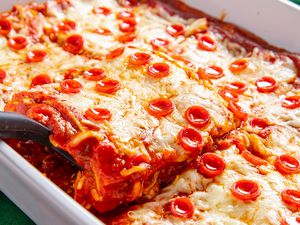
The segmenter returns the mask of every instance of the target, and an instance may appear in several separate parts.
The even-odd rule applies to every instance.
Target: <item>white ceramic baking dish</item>
[[[41,174],[25,160],[14,151],[10,147],[0,140],[0,189],[14,202],[34,221],[40,225],[98,225],[103,224],[50,181]],[[296,29],[297,21],[300,21],[300,7],[288,2],[284,0],[215,0],[185,0],[185,2],[214,16],[219,17],[223,12],[227,15],[225,20],[239,25],[249,30],[262,37],[272,44],[285,48],[294,52],[300,52],[300,29]],[[1,0],[0,11],[7,10],[14,4],[22,4],[30,0]]]

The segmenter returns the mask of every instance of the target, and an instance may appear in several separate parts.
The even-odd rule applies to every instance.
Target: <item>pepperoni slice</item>
[[[229,101],[228,108],[236,117],[242,120],[245,120],[248,116],[248,115],[244,109],[236,103],[233,101]]]
[[[11,38],[8,42],[8,46],[13,50],[20,50],[26,48],[26,47],[28,44],[28,42],[26,38],[22,36],[18,36]]]
[[[111,112],[109,110],[101,108],[91,108],[93,109],[88,109],[85,113],[85,117],[91,120],[100,121],[106,120],[110,120],[112,115],[111,116]]]
[[[85,78],[87,80],[94,81],[98,81],[102,80],[105,76],[105,71],[103,69],[99,68],[92,68],[88,70],[83,73],[83,78]]]
[[[287,155],[282,155],[278,157],[277,158],[275,162],[275,166],[277,170],[278,171],[283,174],[294,174],[299,172],[300,170],[300,165],[299,161],[295,158],[291,156]]]
[[[269,126],[268,120],[261,118],[254,118],[250,120],[249,123],[252,127],[256,128],[261,130]]]
[[[111,14],[111,9],[110,9],[106,7],[102,7],[98,6],[100,7],[94,7],[92,11],[94,14],[101,14],[106,16]]]
[[[67,69],[69,70],[65,71],[64,75],[64,79],[73,79],[77,76],[78,72],[78,70],[74,68],[70,68],[72,69]]]
[[[176,217],[183,218],[190,218],[193,216],[194,212],[194,206],[190,199],[186,197],[176,197],[170,204],[170,210],[172,214]]]
[[[52,78],[47,74],[40,74],[36,76],[31,80],[31,82],[30,87],[32,88],[36,86],[41,85],[52,83]]]
[[[84,45],[84,41],[82,36],[77,34],[73,35],[72,35],[67,38],[63,46],[63,48],[64,50],[73,54],[79,54],[82,50]]]
[[[223,69],[221,67],[217,66],[211,66],[205,69],[205,71],[206,75],[211,79],[218,79],[224,76],[225,74],[223,73]]]
[[[289,189],[285,190],[284,190],[281,194],[282,201],[286,203],[287,205],[291,207],[300,208],[300,191],[296,190]]]
[[[285,97],[282,101],[282,107],[290,109],[295,109],[300,107],[300,96],[287,96],[289,97]]]
[[[248,201],[252,200],[253,201],[257,199],[261,192],[260,191],[258,184],[253,181],[249,180],[240,180],[235,183],[234,184],[231,189],[232,194],[237,198],[244,201]]]
[[[196,152],[198,154],[202,147],[202,137],[200,133],[196,130],[192,128],[184,128],[179,132],[178,137],[180,143],[183,148],[187,151],[192,153]]]
[[[0,19],[0,35],[7,36],[10,32],[12,30],[12,26],[10,21],[6,19]]]
[[[114,59],[118,57],[124,53],[125,49],[125,47],[123,46],[112,50],[106,55],[106,59]]]
[[[180,24],[173,24],[175,25],[171,25],[167,26],[166,30],[168,34],[169,34],[174,37],[177,37],[184,34],[184,26]]]
[[[146,53],[141,52],[137,52],[130,56],[129,61],[131,64],[136,65],[144,65],[151,61],[151,55]]]
[[[255,82],[255,86],[256,85],[258,91],[264,93],[268,93],[273,92],[277,89],[278,85],[278,83],[274,78],[270,77],[263,77],[259,79]]]
[[[198,172],[202,174],[206,177],[210,178],[215,177],[223,173],[224,169],[225,171],[226,164],[225,160],[221,157],[214,153],[204,153],[201,157],[199,163]]]
[[[153,100],[149,102],[148,108],[148,112],[152,115],[158,117],[166,116],[172,113],[175,107],[171,100],[163,98],[158,99],[154,100]]]
[[[109,36],[113,34],[109,29],[105,28],[98,28],[94,30],[95,33],[106,36]]]
[[[158,78],[162,78],[168,76],[170,73],[170,66],[168,64],[164,63],[156,63],[151,65],[150,65],[147,70],[148,75],[152,76],[150,77]]]
[[[246,69],[247,69],[248,65],[249,65],[249,61],[246,59],[239,59],[235,61],[230,64],[229,69],[232,71],[230,72],[237,73],[243,71]]]
[[[161,47],[167,47],[169,44],[170,43],[169,40],[160,38],[154,38],[156,39],[152,39],[150,42],[153,48],[154,49],[156,50],[160,48]]]
[[[185,115],[186,120],[193,126],[199,128],[201,128],[207,125],[210,121],[210,115],[208,111],[204,108],[200,106],[194,106],[190,107],[186,110]]]
[[[5,71],[1,69],[0,70],[0,83],[4,83],[3,82],[7,75],[6,71]]]
[[[126,43],[134,41],[137,37],[135,34],[127,33],[122,35],[121,34],[118,38],[118,41],[122,43]]]
[[[244,150],[243,152],[242,150],[241,156],[250,163],[256,166],[266,165],[265,166],[268,164],[267,161],[264,160],[254,155],[250,152],[246,150]]]
[[[34,62],[34,63],[38,62],[42,62],[47,56],[47,52],[46,52],[42,50],[34,50],[32,51],[31,51],[27,53],[26,62],[30,63]]]
[[[76,29],[76,23],[74,21],[66,19],[66,20],[61,21],[57,26],[58,30],[62,32],[66,32]]]
[[[204,36],[200,36],[198,40],[198,48],[206,51],[215,51],[217,47],[216,44],[215,40],[211,38],[211,37],[207,35],[202,35]]]
[[[120,0],[118,1],[121,6],[126,7],[133,7],[138,5],[138,0]]]
[[[222,89],[224,90],[221,90],[218,92],[219,94],[224,100],[229,101],[238,102],[239,100],[239,99],[238,95],[228,90]]]
[[[130,18],[130,19],[123,20],[123,22],[119,24],[119,30],[123,32],[130,33],[135,32],[137,23],[135,19]]]
[[[133,13],[129,11],[122,11],[118,13],[117,14],[117,19],[124,20],[132,18],[136,18],[135,17],[134,13]]]
[[[121,87],[121,85],[119,81],[115,80],[103,80],[96,84],[95,90],[97,91],[97,92],[110,94],[115,92],[119,90]]]
[[[237,94],[239,94],[243,93],[247,90],[247,86],[246,84],[242,82],[236,81],[237,82],[232,82],[225,86],[225,90],[226,89]]]
[[[66,94],[75,93],[79,93],[82,88],[83,88],[82,84],[77,81],[69,79],[65,80],[60,83],[61,91],[63,93],[68,93]]]

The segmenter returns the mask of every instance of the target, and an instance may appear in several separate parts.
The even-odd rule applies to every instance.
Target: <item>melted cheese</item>
[[[128,213],[129,217],[134,220],[133,224],[140,224],[143,220],[150,224],[224,224],[228,225],[233,224],[251,224],[255,225],[280,224],[281,218],[288,218],[293,214],[281,200],[280,193],[287,188],[296,189],[298,184],[283,177],[280,173],[273,171],[265,175],[259,174],[257,169],[250,164],[238,154],[238,151],[234,146],[224,151],[216,152],[226,160],[226,169],[223,174],[213,179],[205,178],[193,169],[187,171],[180,175],[172,184],[167,187],[155,198],[153,202],[146,203]],[[187,194],[195,208],[194,216],[190,219],[183,219],[175,217],[169,214],[163,214],[161,210],[164,206],[179,194]],[[259,184],[261,194],[256,201],[245,202],[234,197],[231,193],[230,189],[234,182],[242,179],[249,179]]]

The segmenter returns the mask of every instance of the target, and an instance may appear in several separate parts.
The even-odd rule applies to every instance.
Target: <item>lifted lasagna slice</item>
[[[52,128],[52,143],[68,151],[85,170],[78,173],[74,186],[75,192],[75,199],[87,208],[96,208],[99,212],[104,212],[126,203],[139,199],[152,197],[180,171],[201,153],[203,148],[211,145],[212,137],[220,136],[235,128],[235,121],[225,102],[220,98],[207,81],[199,79],[195,72],[189,68],[176,65],[171,58],[163,54],[154,54],[145,50],[131,47],[126,49],[118,58],[95,62],[92,67],[72,79],[66,79],[62,81],[34,87],[29,91],[16,94],[10,103],[6,105],[5,110],[22,113]]]

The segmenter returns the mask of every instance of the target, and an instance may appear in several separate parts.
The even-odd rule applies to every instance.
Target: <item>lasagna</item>
[[[248,32],[190,8],[179,1],[89,0],[56,0],[40,4],[32,3],[26,6],[15,5],[11,11],[2,13],[0,17],[0,89],[1,95],[0,106],[2,110],[23,114],[51,128],[51,143],[69,152],[84,170],[78,171],[48,149],[30,141],[6,140],[11,146],[84,207],[108,223],[117,224],[290,224],[300,222],[300,216],[297,212],[300,206],[300,191],[298,187],[299,158],[300,98],[298,79],[300,64],[299,56],[271,46]]]

